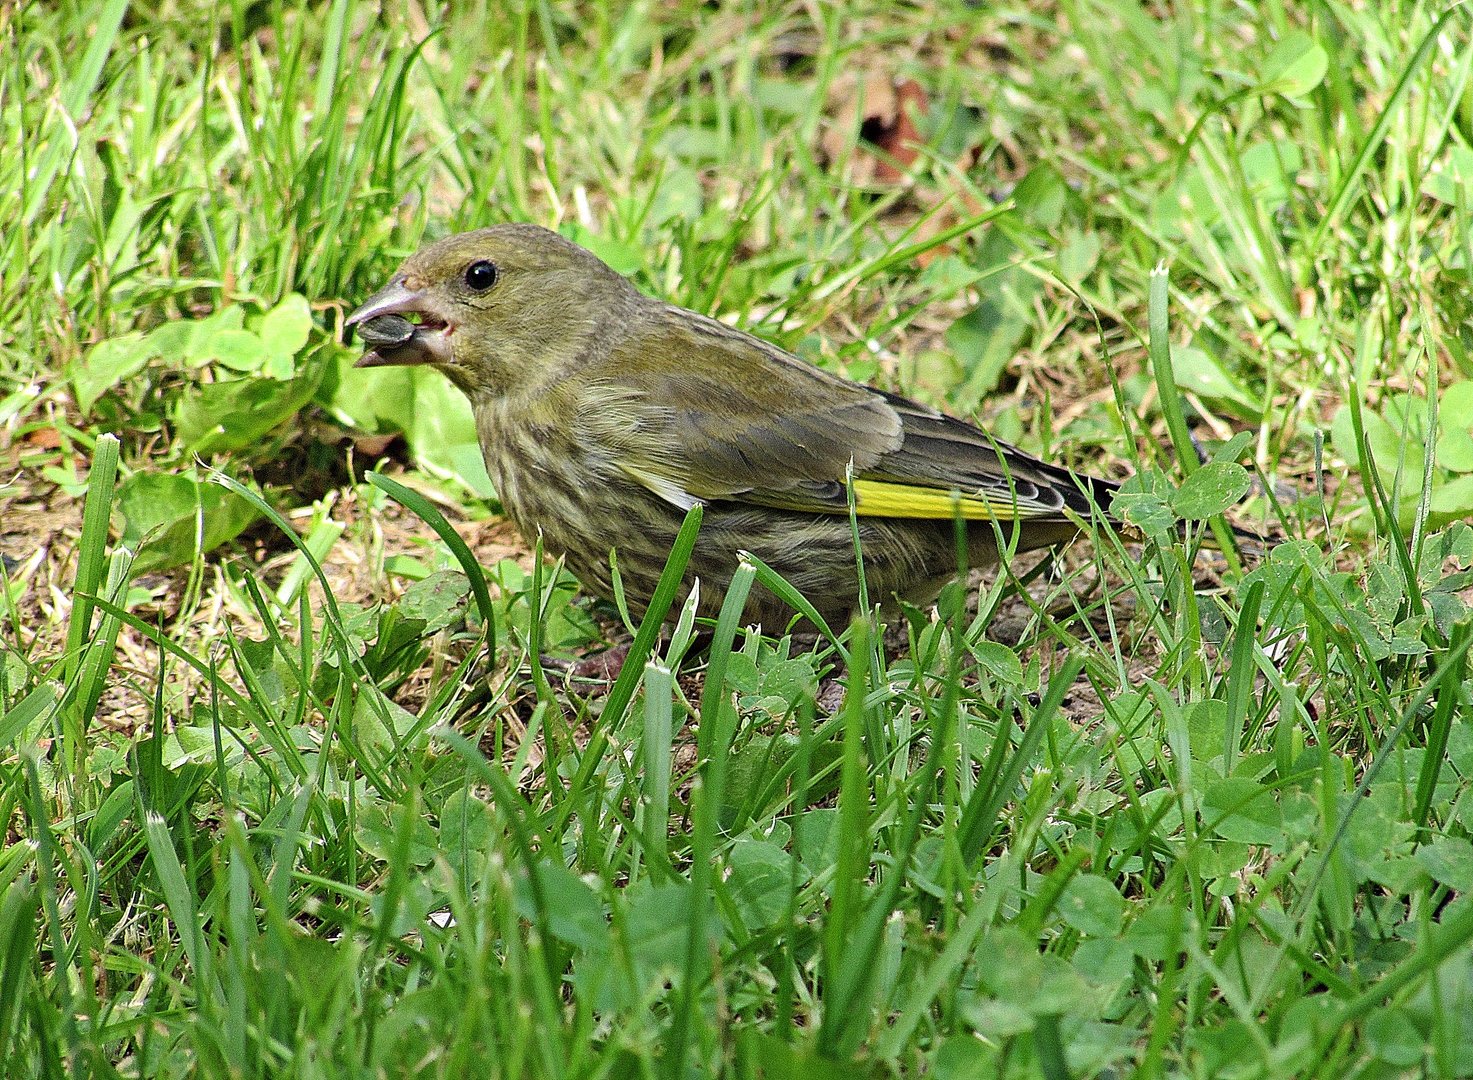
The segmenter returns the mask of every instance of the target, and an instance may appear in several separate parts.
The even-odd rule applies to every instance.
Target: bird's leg
[[[565,661],[557,664],[564,671],[567,682],[596,682],[611,683],[618,678],[634,642],[627,641],[593,654],[584,656],[570,662]],[[550,661],[544,660],[545,667]]]

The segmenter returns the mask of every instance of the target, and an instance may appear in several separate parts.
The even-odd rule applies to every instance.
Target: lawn
[[[1299,1077],[1473,1077],[1473,277],[1473,15],[1414,2],[1132,4],[1129,0],[562,4],[67,1],[0,6],[0,1074],[10,1077]],[[461,394],[432,370],[355,370],[343,318],[426,241],[503,220],[555,227],[655,294],[761,335],[823,368],[946,408],[1039,456],[1127,483],[1117,505],[1131,526],[960,580],[938,600],[831,627],[698,625],[677,594],[663,626],[591,597],[503,519]],[[611,644],[631,647],[617,678],[575,678],[569,666]],[[1227,522],[1271,538],[1238,551]]]

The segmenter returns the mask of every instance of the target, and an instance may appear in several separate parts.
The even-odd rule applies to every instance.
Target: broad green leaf
[[[1027,336],[1034,319],[1032,305],[1042,289],[1041,281],[1013,265],[1020,254],[1018,248],[999,233],[989,233],[983,240],[975,266],[987,275],[980,287],[983,300],[949,327],[944,339],[966,374],[965,382],[949,395],[958,409],[966,413],[992,391]],[[1047,194],[1054,186],[1041,180],[1031,185],[1026,179],[1015,193],[1015,198],[1028,200],[1027,217],[1046,216],[1053,205]]]
[[[1238,405],[1255,417],[1263,411],[1263,401],[1253,394],[1226,370],[1215,357],[1195,347],[1172,345],[1171,352],[1173,373],[1178,386],[1183,390],[1210,400],[1230,402]]]
[[[537,865],[537,873],[549,929],[559,940],[582,950],[602,955],[610,948],[609,927],[603,904],[586,882],[559,862],[548,860]],[[530,921],[537,915],[536,899],[528,873],[524,868],[517,873],[515,884],[515,903],[518,915]]]
[[[1098,264],[1102,246],[1100,234],[1096,232],[1071,229],[1066,233],[1066,243],[1059,249],[1057,260],[1060,277],[1066,282],[1081,282],[1090,275]]]
[[[1027,330],[1027,322],[1004,301],[990,296],[968,313],[955,321],[945,333],[945,341],[967,373],[966,389],[969,393],[959,397],[959,407],[964,410],[994,389],[1005,367],[1016,353]]]
[[[1456,892],[1464,894],[1473,893],[1473,843],[1460,837],[1441,837],[1418,849],[1414,856],[1424,870],[1437,882]]]
[[[1253,433],[1248,431],[1241,431],[1214,449],[1212,457],[1212,461],[1238,461],[1253,441]]]
[[[624,943],[644,982],[659,977],[669,977],[682,968],[685,962],[692,905],[689,882],[679,882],[666,885],[632,887],[623,893],[627,904],[624,924],[625,934]],[[713,931],[719,929],[719,923],[713,920],[706,925]]]
[[[470,405],[463,394],[438,372],[409,368],[358,369],[351,367],[351,357],[342,357],[325,390],[326,404],[345,424],[370,432],[403,431],[418,464],[434,475],[455,479],[479,497],[495,495],[481,452]]]
[[[1197,933],[1196,919],[1191,911],[1177,906],[1170,901],[1158,901],[1135,918],[1125,932],[1124,939],[1134,952],[1145,960],[1159,962],[1168,959],[1182,949],[1183,941]]]
[[[260,370],[264,376],[280,381],[289,380],[296,373],[296,357],[308,344],[313,323],[310,310],[305,299],[297,294],[291,294],[276,307],[262,317],[256,331],[268,355]]]
[[[362,688],[357,695],[354,706],[353,719],[356,735],[362,745],[370,747],[380,754],[388,755],[424,745],[428,737],[423,728],[419,728],[417,717],[389,698],[376,687],[370,685]]]
[[[1447,152],[1447,159],[1423,180],[1421,188],[1422,193],[1450,206],[1473,207],[1473,151],[1461,145],[1449,145]]]
[[[1259,92],[1265,94],[1279,94],[1291,98],[1304,96],[1320,84],[1328,70],[1328,55],[1325,49],[1303,31],[1292,31],[1284,37],[1265,61],[1260,73]]]
[[[72,383],[75,400],[82,414],[88,414],[99,397],[109,389],[140,371],[154,354],[147,336],[139,331],[102,341],[92,348],[81,361],[72,367]]]
[[[1443,519],[1463,518],[1473,516],[1473,474],[1463,474],[1433,485],[1429,501],[1429,509],[1432,514]]]
[[[150,344],[156,354],[173,366],[200,367],[212,361],[211,343],[216,335],[228,330],[243,330],[245,311],[240,305],[231,305],[216,311],[203,319],[177,319],[160,325],[149,332]]]
[[[310,309],[304,297],[294,293],[289,295],[276,307],[265,313],[255,332],[269,353],[293,356],[306,347],[313,324]]]
[[[174,419],[177,435],[189,451],[200,454],[237,450],[257,445],[272,431],[291,419],[313,396],[316,380],[306,377],[283,383],[264,379],[247,379],[203,385],[181,397],[175,407]]]
[[[1271,845],[1282,840],[1284,833],[1281,811],[1272,792],[1255,781],[1240,777],[1231,777],[1209,785],[1203,798],[1201,812],[1204,823],[1221,837],[1246,843]]]
[[[645,257],[638,248],[604,235],[595,233],[580,224],[575,224],[568,230],[570,239],[591,251],[620,274],[631,275],[643,269],[645,265]]]
[[[296,367],[293,356],[289,354],[270,353],[259,371],[260,376],[279,382],[289,381],[295,373]]]
[[[1204,762],[1211,762],[1224,757],[1228,710],[1226,701],[1214,698],[1191,703],[1185,709],[1190,751],[1194,759]]]
[[[1276,211],[1288,201],[1297,175],[1303,166],[1303,150],[1291,139],[1272,139],[1254,143],[1244,150],[1239,160],[1242,174],[1255,201],[1270,211]]]
[[[1407,1011],[1395,1005],[1384,1005],[1370,1012],[1366,1020],[1364,1032],[1366,1048],[1380,1060],[1400,1070],[1409,1069],[1421,1062],[1430,1050],[1427,1039]]]
[[[726,883],[742,922],[748,930],[757,931],[776,926],[788,910],[790,898],[795,884],[800,888],[809,880],[794,856],[771,843],[755,840],[740,840],[735,843],[727,857],[728,869]]]
[[[837,810],[827,807],[815,807],[802,812],[794,824],[794,846],[797,854],[813,875],[818,876],[833,869],[840,845]]]
[[[1140,529],[1148,535],[1159,538],[1167,536],[1177,523],[1177,518],[1166,501],[1153,492],[1122,492],[1115,494],[1111,504],[1112,511],[1118,513],[1125,522]]]
[[[1023,671],[1022,664],[1014,650],[1000,643],[983,641],[973,647],[972,651],[980,667],[988,673],[995,682],[1001,685],[1014,687],[1021,686],[1023,681]]]
[[[1419,438],[1406,436],[1381,416],[1367,409],[1362,410],[1366,442],[1383,483],[1391,485],[1400,469],[1403,477],[1403,487],[1409,480],[1419,486],[1425,459],[1424,445]],[[1337,452],[1354,467],[1362,464],[1357,448],[1349,407],[1342,405],[1335,413],[1331,426],[1331,440]]]
[[[950,254],[933,259],[918,275],[918,283],[929,293],[950,293],[958,291],[975,282],[984,276],[983,272],[958,255]]]
[[[1187,520],[1200,520],[1219,514],[1239,501],[1249,489],[1251,479],[1246,469],[1234,462],[1226,461],[1214,461],[1203,466],[1187,477],[1173,496],[1171,502],[1172,509],[1179,518]]]
[[[1095,874],[1076,874],[1067,884],[1058,902],[1058,911],[1065,923],[1081,933],[1096,937],[1111,937],[1119,933],[1126,908],[1126,902],[1116,887],[1106,879]]]
[[[116,508],[122,519],[122,543],[139,552],[132,569],[137,573],[185,564],[236,536],[258,516],[251,504],[217,485],[199,481],[189,475],[139,472],[119,485]]]
[[[976,955],[987,957],[987,962],[978,966],[978,974],[983,988],[1002,1001],[1014,1003],[1035,1016],[1066,1014],[1089,1006],[1094,990],[1060,957],[1050,953],[1040,953],[1037,942],[1013,927],[1001,927],[986,933],[978,947]]]
[[[1068,186],[1062,175],[1049,164],[1038,164],[1013,189],[1012,198],[1020,213],[1031,223],[1045,229],[1054,229],[1060,225],[1069,194]]]
[[[997,1062],[998,1050],[996,1044],[982,1041],[975,1035],[969,1032],[950,1036],[940,1043],[929,1063],[928,1074],[936,1080],[996,1080],[1002,1071]],[[1017,1034],[1031,1030],[1033,1021],[1029,1017],[1026,1023]],[[793,1077],[801,1074],[791,1070],[771,1075]]]
[[[409,586],[401,600],[395,605],[402,616],[423,621],[426,633],[436,633],[463,617],[470,586],[465,574],[458,570],[443,570]]]
[[[1473,472],[1473,382],[1464,381],[1450,385],[1440,395],[1438,401],[1438,422],[1439,436],[1436,446],[1436,464],[1453,472]]]
[[[468,881],[478,880],[485,868],[485,861],[496,853],[499,834],[495,820],[493,806],[470,791],[463,789],[450,794],[438,812],[438,847],[456,874]]]
[[[367,807],[358,819],[357,839],[362,848],[381,861],[388,863],[399,858],[400,831],[407,828],[409,832],[408,861],[412,866],[425,867],[433,861],[438,851],[435,834],[428,820],[421,813],[414,814],[412,821],[404,821],[410,810],[404,805],[387,806],[376,804]]]
[[[258,371],[270,356],[269,352],[256,334],[242,329],[224,329],[212,334],[204,346],[207,357],[232,370],[248,373]]]

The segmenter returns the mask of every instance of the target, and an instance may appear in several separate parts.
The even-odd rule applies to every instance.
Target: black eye
[[[473,263],[466,269],[464,277],[468,287],[477,292],[485,292],[495,285],[500,274],[494,263],[486,260],[480,260]]]

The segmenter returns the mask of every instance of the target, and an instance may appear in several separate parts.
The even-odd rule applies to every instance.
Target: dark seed
[[[358,325],[358,334],[366,346],[376,349],[393,348],[406,344],[412,337],[418,328],[414,324],[398,315],[381,315],[369,319]]]

